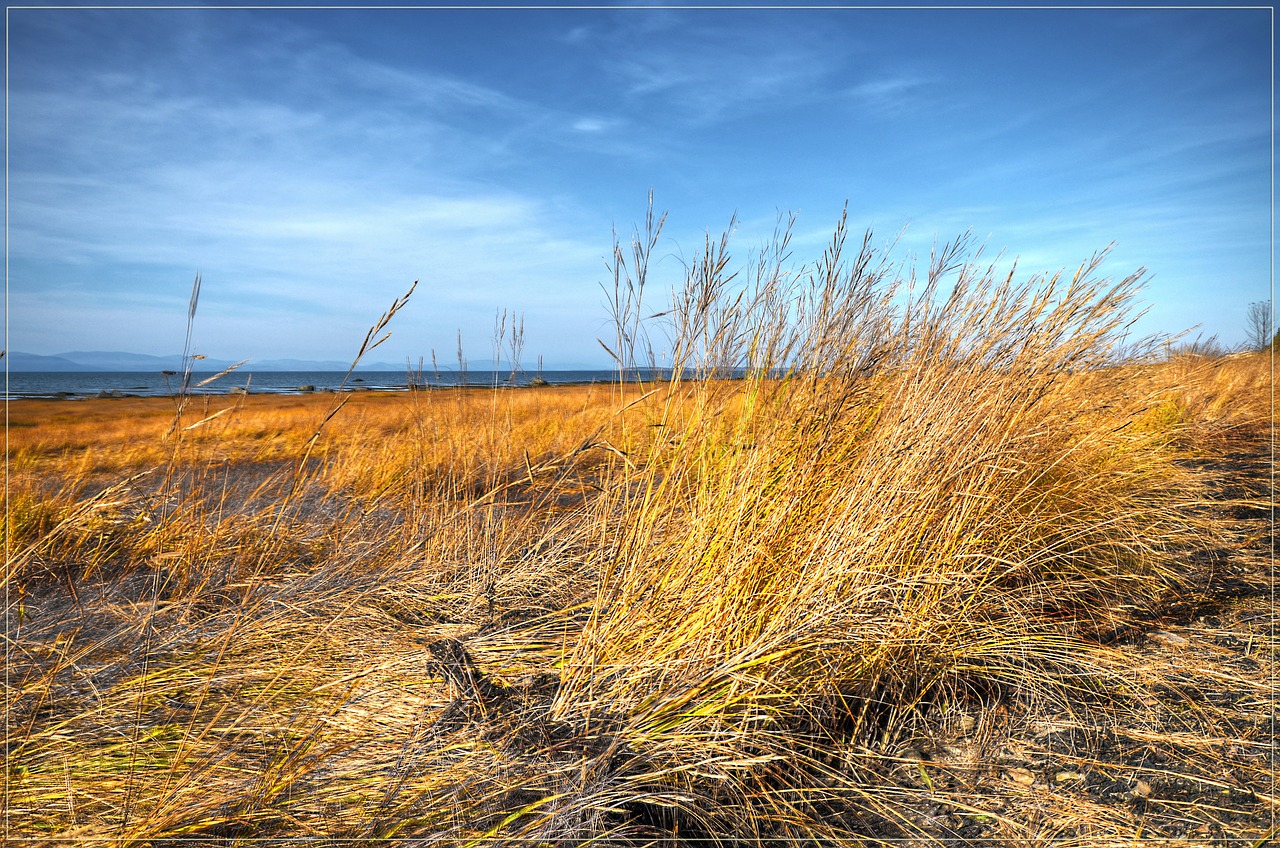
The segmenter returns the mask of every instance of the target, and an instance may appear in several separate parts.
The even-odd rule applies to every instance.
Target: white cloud
[[[606,119],[591,117],[577,119],[573,122],[572,127],[575,131],[586,133],[600,133],[611,129],[619,125],[620,121],[612,119]]]
[[[848,95],[864,107],[868,107],[887,112],[902,112],[923,104],[921,94],[929,84],[926,80],[914,77],[895,76],[865,81],[848,89]]]
[[[564,42],[575,45],[586,43],[597,36],[594,30],[591,26],[583,25],[573,27],[566,31],[561,37]]]
[[[471,83],[350,61],[343,72],[365,90],[360,98],[331,90],[328,97],[296,98],[232,90],[165,92],[143,80],[110,76],[111,97],[92,85],[64,91],[18,90],[12,99],[11,242],[15,350],[47,347],[47,333],[73,333],[77,343],[54,347],[137,347],[183,297],[196,268],[207,279],[200,326],[231,355],[338,355],[390,298],[418,277],[424,281],[417,300],[430,305],[401,319],[414,357],[463,328],[474,342],[484,337],[496,306],[525,310],[535,302],[579,315],[579,327],[549,339],[548,354],[569,356],[571,333],[591,352],[599,260],[608,243],[583,240],[566,226],[559,202],[522,194],[485,179],[503,145],[468,124],[467,109],[478,109],[515,125],[561,122],[561,117]],[[298,55],[297,70],[316,64],[316,53]]]
[[[972,56],[940,29],[922,42],[908,28],[868,27],[864,12],[621,10],[541,15],[525,41],[503,41],[459,13],[438,53],[417,55],[413,37],[386,29],[385,17],[352,12],[353,31],[333,32],[329,12],[23,12],[10,34],[10,241],[14,303],[33,309],[46,285],[52,310],[91,304],[137,328],[160,319],[148,301],[180,314],[194,269],[207,275],[205,322],[229,339],[243,327],[280,344],[327,342],[363,332],[346,316],[376,312],[416,276],[425,282],[406,324],[433,344],[465,323],[469,338],[484,339],[494,306],[536,309],[558,323],[547,336],[592,342],[611,221],[626,234],[650,185],[688,228],[680,238],[689,253],[736,208],[744,213],[743,233],[769,232],[775,206],[806,206],[794,246],[805,260],[821,255],[843,198],[851,199],[850,230],[874,222],[885,239],[910,222],[906,245],[926,254],[935,232],[946,239],[970,227],[1023,256],[1023,268],[1067,265],[1118,237],[1117,265],[1153,264],[1163,280],[1230,275],[1237,253],[1264,269],[1255,230],[1267,183],[1255,151],[1267,151],[1265,122],[1251,120],[1253,98],[1233,99],[1221,73],[1204,83],[1219,99],[1185,82],[1201,76],[1202,62],[1171,78],[1142,64],[1147,88],[1134,88],[1135,62],[1102,55],[1027,70],[1021,85],[993,86],[1005,61]],[[422,11],[423,37],[438,40],[436,11]],[[1040,79],[1054,97],[1028,96]],[[36,39],[22,21],[47,21]],[[756,245],[742,235],[739,254]]]

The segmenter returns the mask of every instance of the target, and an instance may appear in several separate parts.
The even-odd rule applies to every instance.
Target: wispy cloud
[[[927,98],[921,95],[926,94],[931,82],[923,78],[906,76],[891,76],[867,80],[849,88],[846,95],[861,109],[868,109],[889,114],[899,114],[916,109],[922,109],[936,107],[940,98]]]
[[[1247,37],[1233,22],[1219,31],[1164,12],[1148,21],[1163,37],[1134,43],[1131,34],[1060,28],[1074,17],[972,13],[945,19],[872,10],[546,10],[521,16],[518,34],[493,27],[496,14],[447,11],[25,10],[10,16],[10,276],[12,347],[29,350],[70,329],[133,344],[181,310],[193,272],[206,275],[203,326],[242,355],[285,355],[363,333],[362,321],[417,276],[424,284],[397,337],[417,351],[451,344],[455,327],[483,345],[495,306],[529,310],[530,345],[592,355],[602,316],[597,289],[613,223],[625,234],[651,187],[672,215],[662,256],[690,251],[737,210],[742,253],[768,234],[777,207],[801,211],[796,253],[818,256],[846,199],[853,228],[873,223],[885,239],[910,224],[903,247],[918,250],[970,228],[983,240],[1024,256],[1023,266],[1061,267],[1116,239],[1116,266],[1152,265],[1164,300],[1195,305],[1195,276],[1231,277],[1241,292],[1266,276],[1269,187],[1269,48],[1227,49]]]
[[[570,121],[477,84],[429,73],[412,73],[349,56],[331,45],[293,45],[287,50],[261,45],[254,56],[264,70],[298,81],[297,91],[268,97],[236,84],[172,90],[144,66],[87,77],[77,86],[51,90],[35,81],[15,87],[12,98],[11,241],[13,303],[25,317],[14,324],[13,347],[34,350],[56,342],[39,335],[60,322],[63,333],[83,314],[79,333],[107,334],[99,315],[113,314],[127,301],[119,346],[138,343],[137,326],[182,297],[180,284],[198,268],[206,275],[205,323],[225,330],[225,345],[257,347],[244,355],[284,355],[297,338],[245,337],[244,327],[269,326],[278,310],[307,315],[333,331],[313,335],[311,343],[322,348],[349,330],[354,300],[368,301],[367,292],[394,290],[421,276],[432,307],[415,319],[420,346],[448,339],[458,325],[480,339],[495,307],[526,308],[531,284],[542,280],[541,302],[590,298],[605,244],[580,242],[557,232],[557,206],[486,182],[499,157],[510,156],[491,128]],[[583,117],[574,131],[601,132],[608,121]],[[234,54],[218,69],[235,78]],[[70,300],[49,290],[54,277]]]
[[[640,58],[620,62],[611,70],[623,78],[627,96],[634,101],[656,100],[662,103],[659,114],[677,125],[707,126],[725,120],[774,110],[780,99],[793,108],[813,101],[818,82],[832,71],[832,62],[815,57],[799,57],[790,49],[773,49],[766,53],[755,54],[747,50],[711,57],[668,47]]]
[[[621,121],[617,119],[605,119],[593,117],[585,117],[575,120],[572,124],[572,128],[576,131],[584,133],[600,133],[611,129],[621,125]]]
[[[632,110],[642,108],[675,125],[701,127],[740,117],[775,110],[780,102],[799,107],[822,98],[828,82],[846,65],[853,42],[816,35],[795,15],[762,13],[755,15],[663,15],[647,11],[642,14],[619,14],[591,34],[601,56],[601,72],[614,82],[623,107]]]

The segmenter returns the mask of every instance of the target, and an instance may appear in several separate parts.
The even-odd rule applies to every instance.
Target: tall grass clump
[[[260,837],[478,845],[864,844],[944,833],[926,820],[939,807],[973,816],[988,836],[1032,840],[1048,833],[1041,815],[978,801],[997,713],[1120,715],[1141,693],[1113,641],[1197,589],[1198,552],[1219,542],[1193,460],[1245,442],[1265,420],[1262,359],[1171,357],[1129,339],[1143,272],[1108,280],[1099,253],[1070,273],[1025,276],[984,259],[967,235],[935,249],[925,265],[899,260],[870,233],[852,240],[843,216],[822,255],[805,264],[794,257],[789,218],[766,247],[738,260],[730,232],[711,238],[665,293],[653,253],[666,218],[654,215],[611,256],[613,332],[603,343],[620,370],[612,387],[469,388],[275,399],[246,396],[225,407],[182,396],[172,419],[140,406],[92,406],[19,432],[7,505],[6,807],[14,836],[153,846],[198,837],[236,845]],[[968,764],[924,764],[918,750],[962,715],[977,716]],[[519,368],[524,324],[500,313],[494,343]],[[356,357],[379,345],[407,294],[377,320]],[[635,367],[665,366],[669,380]]]
[[[621,714],[645,749],[669,752],[671,797],[691,795],[689,771],[733,783],[735,770],[758,774],[761,757],[796,764],[815,739],[865,742],[912,708],[958,699],[1004,696],[1062,701],[1115,684],[1089,644],[1177,590],[1182,579],[1180,555],[1201,542],[1204,528],[1187,517],[1193,491],[1158,430],[1143,427],[1149,399],[1132,396],[1123,365],[1149,352],[1126,342],[1142,271],[1115,282],[1098,276],[1101,254],[1067,274],[1019,279],[979,260],[966,237],[937,249],[922,277],[875,247],[870,233],[850,252],[843,219],[821,260],[800,272],[787,268],[785,236],[745,281],[732,275],[727,236],[708,243],[664,317],[677,375],[639,425],[652,434],[611,527],[617,551],[600,578],[591,620],[569,655],[555,714]],[[804,794],[777,788],[760,796],[764,806]],[[680,380],[688,372],[704,377],[744,373],[743,380]]]

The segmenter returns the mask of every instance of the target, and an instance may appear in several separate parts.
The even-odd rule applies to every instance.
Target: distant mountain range
[[[9,351],[5,356],[10,371],[75,372],[137,372],[182,371],[182,354],[160,356],[113,351],[70,351],[47,356],[17,351]],[[276,359],[246,362],[240,369],[251,371],[345,371],[351,363],[335,360]],[[202,372],[217,372],[236,365],[236,361],[203,357],[194,363],[194,370]],[[383,362],[361,363],[360,370],[400,371],[407,367],[402,363],[397,365]]]
[[[182,354],[160,356],[113,351],[70,351],[47,356],[17,351],[8,351],[0,361],[0,369],[6,362],[9,371],[68,372],[137,372],[182,371]],[[251,360],[240,366],[242,371],[346,371],[350,366],[350,361],[330,360],[271,359],[267,360]],[[218,372],[238,364],[233,360],[206,358],[196,361],[194,370],[201,372]],[[356,371],[407,371],[406,363],[379,362],[361,362]],[[507,370],[510,364],[487,360],[467,360],[468,371]],[[573,364],[563,366],[564,370],[590,370],[607,366]],[[442,362],[440,372],[457,371],[456,362],[447,368]],[[522,370],[528,372],[537,370],[523,365]],[[431,368],[429,361],[424,366],[424,373]]]

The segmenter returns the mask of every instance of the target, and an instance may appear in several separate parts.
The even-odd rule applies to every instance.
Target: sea
[[[409,373],[405,371],[357,371],[349,374],[343,371],[236,371],[219,376],[214,373],[192,372],[186,392],[194,395],[249,394],[303,394],[320,391],[361,391],[404,392],[412,389],[433,389],[459,387],[525,387],[538,384],[561,385],[617,382],[620,372],[608,369],[547,371],[539,373],[482,371]],[[79,399],[103,397],[145,397],[178,395],[183,389],[183,375],[158,372],[51,372],[11,371],[6,374],[6,398]],[[639,369],[625,374],[628,382],[670,379],[670,372],[662,369]]]

